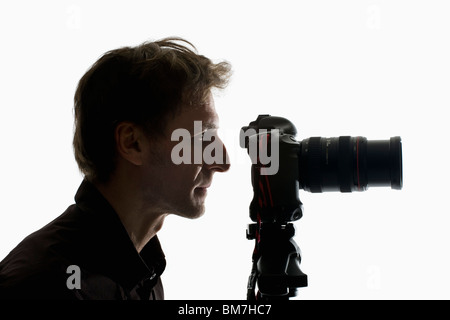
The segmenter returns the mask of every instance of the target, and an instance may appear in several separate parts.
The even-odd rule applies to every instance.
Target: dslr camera
[[[364,137],[343,136],[330,138],[312,137],[299,141],[295,139],[297,132],[296,127],[286,118],[267,115],[259,115],[256,120],[241,129],[240,136],[240,146],[246,149],[252,161],[251,176],[254,195],[249,208],[251,220],[256,223],[248,225],[247,238],[255,241],[252,272],[249,278],[247,298],[251,300],[256,299],[287,299],[296,295],[297,288],[307,286],[307,277],[300,269],[301,256],[299,248],[293,239],[295,232],[292,222],[301,218],[303,214],[303,207],[299,197],[299,189],[315,193],[335,191],[342,192],[364,191],[371,187],[390,187],[397,190],[402,189],[402,146],[400,137],[393,137],[388,140],[368,140]],[[255,295],[256,285],[259,291]]]

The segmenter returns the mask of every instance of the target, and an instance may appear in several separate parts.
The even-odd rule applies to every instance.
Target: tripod
[[[247,239],[251,240],[255,239],[255,247],[252,258],[253,263],[251,274],[249,278],[247,290],[247,300],[286,300],[297,295],[297,288],[307,286],[307,275],[300,270],[301,256],[300,249],[293,239],[295,232],[295,226],[291,223],[261,223],[259,220],[258,223],[249,225],[247,231]],[[259,291],[255,294],[256,283]]]

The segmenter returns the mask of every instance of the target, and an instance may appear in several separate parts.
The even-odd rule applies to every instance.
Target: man
[[[160,277],[167,263],[156,235],[169,213],[193,219],[200,217],[205,212],[204,201],[214,173],[228,171],[229,165],[225,147],[217,135],[218,120],[211,89],[225,87],[230,73],[230,66],[227,62],[216,63],[196,53],[194,47],[184,39],[168,38],[158,41],[144,43],[136,47],[126,47],[108,52],[97,61],[80,80],[74,99],[75,120],[74,147],[75,157],[84,179],[75,196],[75,202],[60,216],[41,229],[25,238],[0,264],[0,298],[81,299],[164,299]],[[192,139],[180,141],[173,133],[177,130],[190,133]],[[216,148],[209,154],[201,154],[213,142]],[[207,133],[211,139],[201,139]],[[213,157],[216,161],[205,161]]]

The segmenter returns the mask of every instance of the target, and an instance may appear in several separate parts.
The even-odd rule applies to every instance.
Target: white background
[[[450,101],[450,4],[446,1],[347,0],[343,1],[192,1],[1,1],[0,8],[1,54],[0,65],[0,260],[22,239],[59,215],[70,205],[81,180],[72,152],[73,116],[73,95],[78,81],[91,64],[108,50],[169,36],[181,36],[195,44],[199,52],[217,61],[225,59],[233,65],[234,74],[228,89],[216,96],[216,107],[220,116],[224,139],[230,152],[232,167],[227,174],[217,174],[208,196],[206,216],[194,221],[169,216],[159,235],[169,263],[163,277],[167,299],[244,299],[253,243],[245,238],[246,224],[250,222],[248,208],[252,195],[249,157],[238,146],[239,128],[264,113],[286,117],[297,126],[299,140],[312,136],[362,135],[370,139],[386,139],[399,134],[403,142],[404,188],[400,191],[382,188],[349,194],[334,193],[312,194],[299,191],[305,210],[304,217],[296,223],[296,240],[302,250],[302,270],[309,276],[309,287],[300,289],[299,299],[449,299],[450,280],[448,185],[448,109]]]

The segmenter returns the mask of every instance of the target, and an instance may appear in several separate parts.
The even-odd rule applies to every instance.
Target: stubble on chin
[[[199,202],[194,201],[190,206],[185,207],[185,210],[183,210],[183,216],[190,219],[197,219],[203,216],[205,212],[205,207],[204,200],[203,200]]]

